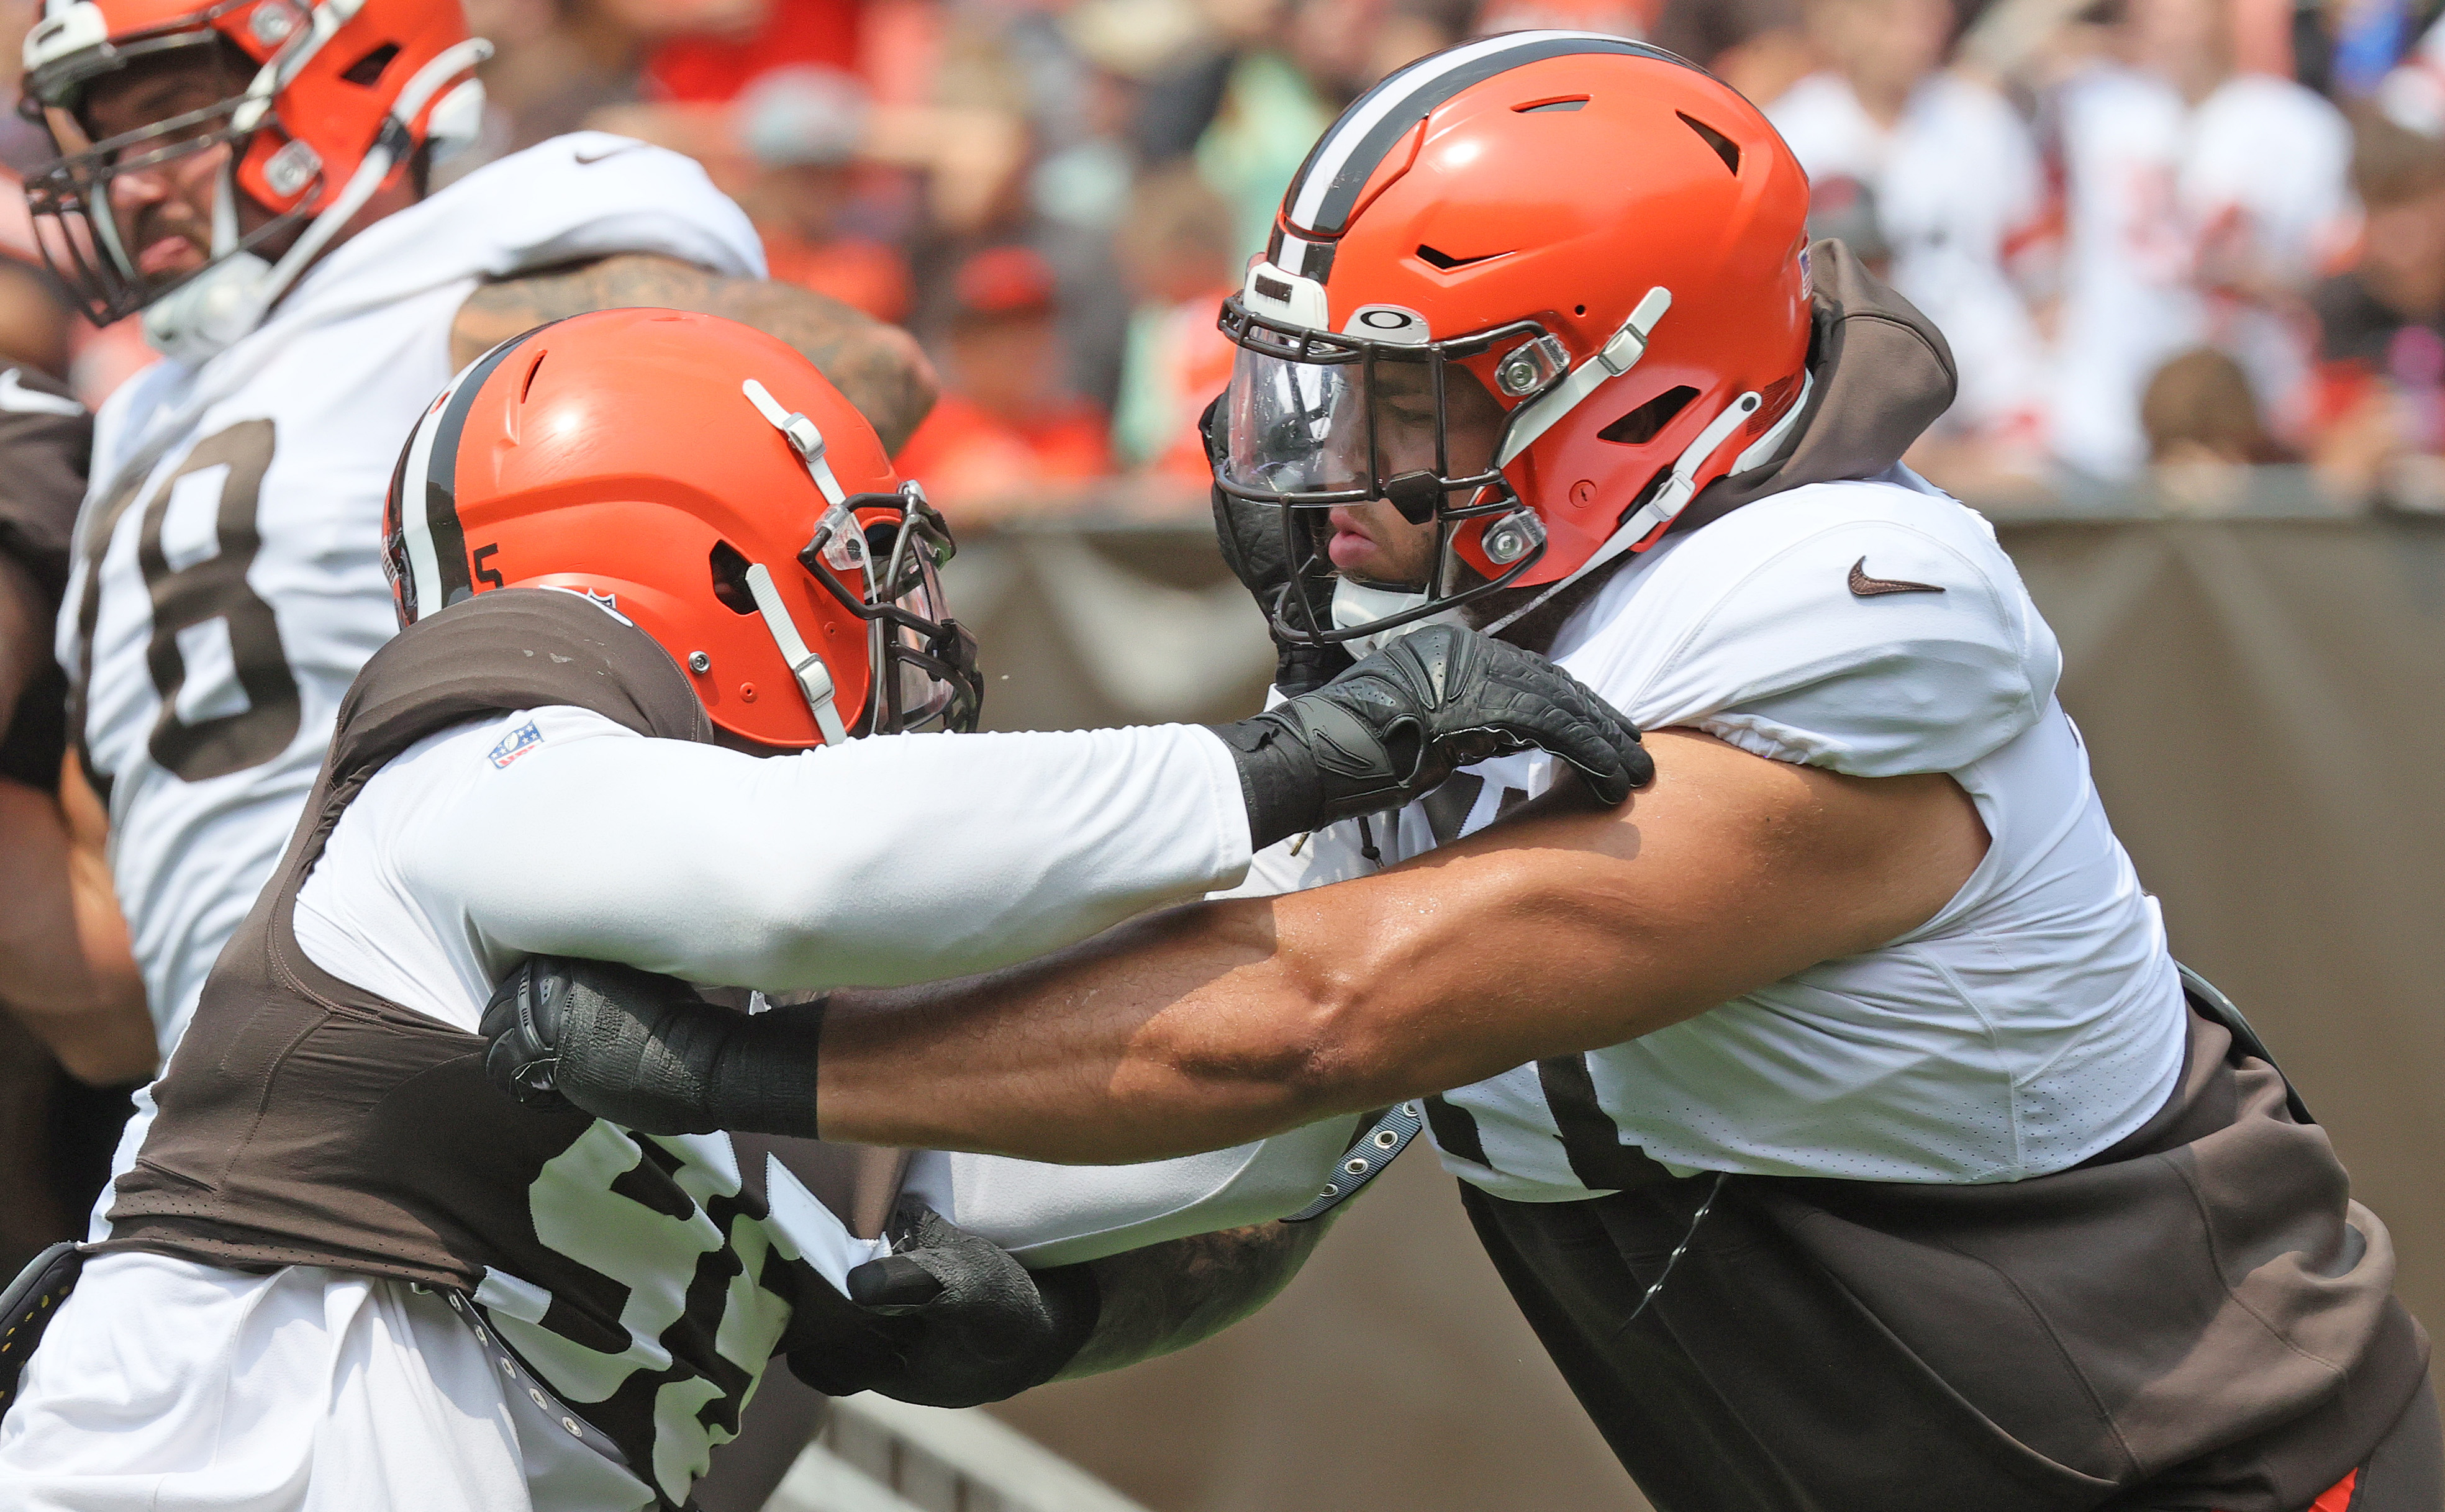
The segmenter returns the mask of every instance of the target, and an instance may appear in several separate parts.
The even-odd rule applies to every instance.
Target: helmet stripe
[[[531,330],[500,344],[462,372],[438,402],[438,413],[429,413],[412,445],[402,484],[401,516],[416,584],[420,618],[473,596],[464,532],[456,506],[456,466],[464,423],[486,380],[511,353],[537,332]]]
[[[411,590],[406,600],[414,618],[420,618],[439,607],[440,586],[432,539],[422,504],[427,493],[425,481],[433,440],[435,416],[451,393],[446,388],[419,422],[401,457],[399,477],[394,486],[397,523],[406,556]]]
[[[1316,145],[1295,177],[1285,200],[1286,218],[1294,228],[1330,237],[1342,233],[1364,188],[1387,154],[1426,115],[1464,90],[1511,69],[1556,56],[1608,53],[1648,58],[1694,68],[1673,53],[1617,36],[1587,31],[1537,30],[1503,34],[1446,49],[1390,75],[1354,103]]]

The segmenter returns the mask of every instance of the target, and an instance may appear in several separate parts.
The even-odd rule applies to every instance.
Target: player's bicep
[[[698,980],[771,989],[896,984],[988,969],[1073,942],[1150,906],[1190,896],[1236,877],[1246,862],[1245,822],[1228,754],[1204,731],[1153,728],[1037,735],[888,737],[762,760],[691,742],[641,739],[543,742],[480,780],[418,837],[416,868],[498,950],[607,959]]]
[[[1649,736],[1658,777],[1618,809],[1599,813],[1540,805],[1465,841],[1352,886],[1277,901],[1277,927],[1294,954],[1309,961],[1315,995],[1334,1005],[1346,1054],[1390,1063],[1406,1044],[1432,1043],[1429,1067],[1411,1056],[1395,1094],[1470,1082],[1529,1060],[1613,1044],[1689,1017],[1823,961],[1874,948],[1926,922],[1961,888],[1985,852],[1988,835],[1966,793],[1940,774],[1867,779],[1762,758],[1693,731],[1667,730]]]
[[[545,737],[531,750],[495,747],[492,760],[509,763],[453,793],[423,817],[403,845],[399,863],[406,886],[445,913],[456,912],[497,954],[574,954],[674,972],[719,956],[753,890],[734,867],[724,867],[718,838],[737,815],[718,813],[721,788],[750,758],[684,742],[622,738],[561,741]]]

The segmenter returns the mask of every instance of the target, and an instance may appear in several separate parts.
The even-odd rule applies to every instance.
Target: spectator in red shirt
[[[1024,247],[1005,246],[976,253],[959,268],[953,287],[954,306],[942,371],[943,396],[895,460],[902,475],[918,478],[956,525],[1072,507],[1111,470],[1106,419],[1094,404],[1060,389],[1053,270],[1038,253]]]

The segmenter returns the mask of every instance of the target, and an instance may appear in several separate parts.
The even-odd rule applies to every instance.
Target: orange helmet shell
[[[402,455],[384,526],[403,622],[484,591],[526,585],[584,593],[649,633],[684,670],[716,724],[763,747],[803,748],[824,743],[815,715],[743,580],[748,567],[764,566],[791,623],[821,662],[851,723],[872,689],[868,625],[816,581],[815,570],[830,571],[851,597],[865,596],[865,573],[799,559],[831,505],[785,435],[741,391],[749,380],[821,430],[822,456],[845,495],[893,495],[901,485],[871,426],[810,363],[784,343],[738,323],[699,314],[632,308],[570,317],[501,345],[467,369],[429,407]]]
[[[1601,382],[1502,466],[1502,478],[1544,525],[1545,551],[1515,583],[1553,583],[1586,564],[1726,409],[1754,392],[1761,401],[1697,466],[1690,492],[1712,480],[1790,410],[1801,390],[1810,331],[1805,173],[1764,117],[1739,94],[1697,67],[1646,45],[1589,32],[1525,32],[1483,39],[1419,61],[1384,80],[1325,133],[1289,189],[1269,248],[1234,303],[1265,319],[1365,337],[1361,310],[1385,306],[1424,318],[1424,338],[1442,345],[1526,321],[1558,342],[1571,373],[1586,368],[1657,288],[1670,296],[1633,366]],[[1566,369],[1548,362],[1541,385],[1525,393],[1501,381],[1516,339],[1458,359],[1517,423]],[[1484,576],[1502,571],[1482,548],[1494,517],[1481,514],[1453,531],[1452,549]]]

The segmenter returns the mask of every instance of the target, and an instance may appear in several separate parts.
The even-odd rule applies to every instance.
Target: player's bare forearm
[[[10,901],[0,912],[0,1000],[46,1044],[73,1075],[98,1086],[149,1076],[158,1064],[154,1031],[100,844],[98,804],[91,811],[91,834],[68,812],[82,806],[81,782],[72,776],[65,808],[47,794],[19,783],[0,779],[0,894]]]
[[[1254,1314],[1282,1290],[1312,1253],[1329,1221],[1293,1224],[1274,1223],[1182,1239],[1090,1262],[1101,1299],[1095,1331],[1056,1378],[1067,1379],[1110,1371],[1187,1347]]]
[[[1536,805],[1496,829],[1361,881],[1277,898],[1204,904],[1140,921],[1039,961],[960,982],[834,997],[823,1025],[817,1106],[825,1138],[926,1148],[976,1149],[1070,1163],[1130,1162],[1231,1146],[1313,1121],[1473,1082],[1530,1061],[1615,1044],[1686,1018],[1822,961],[1877,946],[1926,921],[1960,887],[1986,850],[1986,833],[1966,795],[1942,775],[1864,780],[1758,758],[1701,735],[1651,735],[1658,779],[1610,813]]]
[[[480,286],[461,307],[452,329],[452,364],[462,367],[495,345],[549,321],[599,309],[641,307],[672,308],[722,316],[756,327],[791,345],[815,364],[873,424],[887,452],[896,452],[934,404],[936,387],[931,366],[908,334],[824,295],[774,281],[720,275],[667,256],[625,252],[585,263],[532,272]]]

